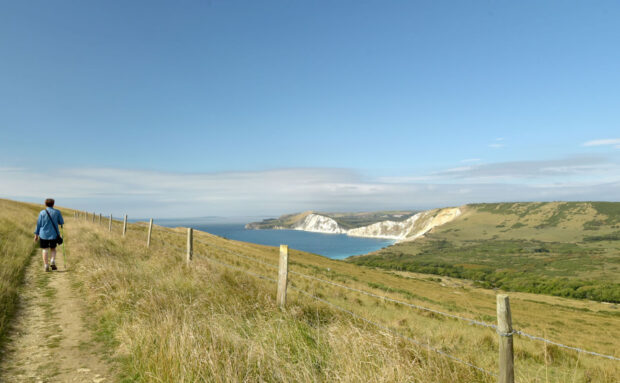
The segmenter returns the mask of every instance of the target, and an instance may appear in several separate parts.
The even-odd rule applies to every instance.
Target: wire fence
[[[421,342],[413,338],[403,334],[389,327],[375,321],[370,320],[336,304],[312,294],[302,289],[292,286],[289,287],[289,288],[303,295],[330,306],[353,317],[354,318],[384,330],[396,336],[422,347],[446,357],[456,362],[472,368],[491,376],[498,376],[495,373],[477,366],[460,358],[456,357],[430,345],[430,344]],[[239,268],[204,255],[198,254],[203,258],[209,261],[236,271],[242,272],[261,279],[273,282],[277,282],[277,280]]]
[[[291,270],[290,273],[309,279],[328,284],[347,290],[352,291],[383,300],[420,310],[429,312],[446,317],[467,322],[467,323],[493,329],[498,331],[497,325],[440,311],[438,310],[414,304],[371,292],[351,287],[328,280]],[[620,361],[620,358],[572,346],[567,345],[551,340],[524,332],[520,330],[513,330],[513,333],[533,340],[539,341],[562,348],[594,356],[601,357],[612,360]],[[204,241],[198,240],[201,243],[223,251],[232,255],[252,261],[277,270],[278,266],[263,261],[250,256],[244,255]],[[178,235],[183,233],[174,232]]]
[[[431,308],[418,305],[342,284],[296,271],[291,270],[290,273],[308,279],[338,287],[347,290],[408,307],[465,322],[486,328],[491,328],[501,335],[497,325],[457,315],[444,312]],[[339,306],[334,303],[307,292],[294,286],[290,286],[291,289],[334,308],[351,316],[385,330],[417,345],[422,346],[443,356],[492,376],[498,376],[496,374],[449,354],[426,343],[419,342],[415,339],[402,334],[384,325],[363,317],[345,308]],[[530,334],[520,330],[514,329],[509,335],[515,334],[533,340],[538,341],[568,350],[616,361],[620,361],[618,357],[563,344],[546,338]],[[278,270],[279,266],[254,257],[239,253],[226,248],[200,239],[193,239],[198,243],[225,253],[239,257],[273,269]],[[202,258],[225,267],[248,274],[261,279],[277,283],[277,280],[237,267],[228,264],[214,258],[197,253]],[[159,226],[157,230],[170,234],[185,236],[185,234],[174,229]],[[186,249],[167,243],[180,251],[185,251]],[[88,213],[86,213],[86,221],[89,222]],[[93,223],[96,221],[93,214]],[[112,216],[109,221],[112,222]]]

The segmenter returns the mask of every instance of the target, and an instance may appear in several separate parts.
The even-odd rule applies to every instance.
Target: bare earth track
[[[65,272],[60,250],[57,262],[59,267],[58,271],[46,273],[42,269],[39,250],[26,272],[19,309],[14,321],[15,325],[10,333],[4,354],[0,356],[0,382],[90,382],[97,383],[114,381],[110,374],[110,367],[92,338],[91,333],[85,326],[83,319],[84,315],[79,299],[71,287],[69,276],[70,270]]]

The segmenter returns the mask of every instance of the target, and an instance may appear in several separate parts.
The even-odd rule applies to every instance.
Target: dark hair
[[[45,205],[48,207],[53,207],[55,202],[54,199],[49,198],[45,200]]]

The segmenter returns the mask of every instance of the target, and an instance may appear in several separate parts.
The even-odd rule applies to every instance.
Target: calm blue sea
[[[243,224],[236,224],[194,223],[175,220],[162,220],[155,222],[163,226],[176,227],[189,227],[230,239],[277,247],[281,244],[287,244],[290,248],[310,252],[334,259],[343,259],[355,255],[365,254],[393,244],[394,240],[352,237],[340,234],[323,234],[292,230],[246,230]]]

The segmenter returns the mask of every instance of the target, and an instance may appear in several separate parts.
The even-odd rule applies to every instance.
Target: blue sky
[[[620,5],[616,2],[299,1],[210,1],[174,2],[153,1],[109,2],[59,1],[1,2],[0,12],[0,197],[39,201],[50,195],[66,206],[142,216],[273,215],[300,210],[368,210],[390,208],[425,208],[474,202],[514,200],[620,200],[620,28]]]

